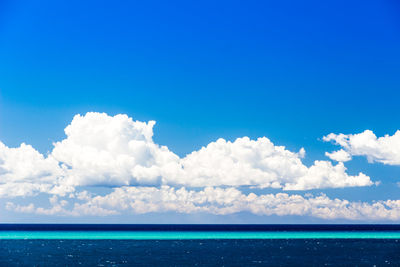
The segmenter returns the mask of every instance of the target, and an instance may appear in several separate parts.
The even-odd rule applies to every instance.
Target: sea
[[[400,225],[271,225],[172,225],[160,224],[156,225],[110,224],[0,224],[0,266],[400,266]]]

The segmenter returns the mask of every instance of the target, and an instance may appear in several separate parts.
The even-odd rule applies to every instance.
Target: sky
[[[400,4],[395,0],[372,1],[191,1],[4,1],[0,2],[0,222],[197,223],[395,223],[400,221],[400,112]]]

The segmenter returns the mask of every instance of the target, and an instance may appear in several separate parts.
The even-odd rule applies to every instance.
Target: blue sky
[[[400,4],[393,0],[375,1],[297,1],[202,1],[198,3],[183,1],[108,2],[104,1],[1,1],[0,6],[0,140],[8,147],[17,147],[24,141],[46,156],[53,150],[52,143],[65,139],[64,128],[71,123],[74,115],[89,112],[104,112],[110,115],[125,114],[139,121],[155,120],[154,142],[166,146],[181,158],[220,138],[232,141],[245,135],[253,139],[265,136],[276,145],[283,145],[290,151],[296,152],[305,147],[304,165],[311,166],[315,160],[330,160],[323,154],[340,148],[321,139],[330,133],[357,134],[369,129],[379,137],[386,134],[393,135],[399,127],[400,67]],[[362,172],[375,181],[382,181],[379,186],[316,189],[312,192],[354,201],[364,201],[396,199],[400,190],[396,183],[400,181],[400,167],[396,164],[368,163],[366,157],[355,155],[352,161],[344,162],[350,176]],[[161,217],[169,217],[179,221],[183,215],[189,221],[231,221],[233,216],[239,221],[264,222],[311,222],[314,218],[248,215],[201,215],[162,214],[129,215],[125,214],[112,218],[94,218],[82,216],[75,220],[116,221],[126,217],[151,222]],[[2,208],[0,221],[14,220],[63,221],[64,217],[12,213]],[[39,195],[33,198],[13,199],[15,203],[45,203],[48,197]],[[277,189],[265,189],[261,192],[277,192]],[[307,191],[295,191],[304,195]]]

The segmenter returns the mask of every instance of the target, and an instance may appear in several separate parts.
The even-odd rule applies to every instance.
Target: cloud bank
[[[133,120],[125,115],[108,116],[104,113],[91,113],[82,116],[77,114],[65,130],[66,138],[59,142],[54,143],[54,148],[48,156],[44,156],[30,146],[23,144],[17,148],[9,148],[0,142],[0,174],[1,180],[0,193],[19,196],[36,192],[47,192],[55,194],[65,194],[80,186],[107,186],[111,187],[130,186],[159,186],[163,185],[193,187],[222,186],[249,186],[261,188],[281,188],[285,190],[298,190],[363,186],[368,186],[373,184],[369,177],[362,173],[355,176],[348,175],[342,162],[334,165],[329,161],[315,161],[313,165],[308,167],[301,163],[306,151],[302,148],[298,153],[292,152],[281,146],[276,146],[266,137],[251,140],[247,137],[239,138],[232,142],[220,139],[182,158],[170,151],[167,147],[153,142],[153,132],[154,120],[147,123]],[[20,190],[9,190],[12,186],[17,184]]]
[[[309,195],[303,196],[296,194],[290,195],[286,193],[257,195],[253,193],[245,194],[235,188],[219,188],[207,187],[200,191],[188,190],[184,188],[175,188],[164,185],[160,188],[150,187],[125,187],[115,188],[113,192],[104,196],[87,197],[83,203],[76,203],[68,208],[68,202],[64,200],[59,201],[56,195],[50,198],[51,207],[46,209],[41,207],[36,208],[33,204],[22,206],[7,201],[7,209],[27,213],[34,213],[44,215],[66,215],[71,216],[92,215],[103,216],[120,214],[127,212],[138,214],[153,212],[177,212],[187,214],[203,212],[219,215],[225,215],[240,212],[248,212],[258,215],[276,215],[281,216],[286,215],[309,216],[326,219],[375,220],[400,220],[400,200],[390,200],[371,203],[359,202],[352,202],[340,199],[332,199],[323,194],[316,196]]]
[[[205,212],[224,215],[243,211],[261,215],[304,215],[330,219],[338,218],[355,219],[365,218],[380,219],[393,219],[399,217],[399,202],[392,200],[377,202],[372,204],[351,202],[346,200],[330,199],[326,196],[308,197],[297,194],[282,193],[265,195],[251,193],[246,195],[241,191],[243,187],[250,189],[276,188],[284,191],[369,186],[374,184],[368,176],[362,173],[355,175],[348,174],[343,162],[347,161],[354,155],[360,155],[366,151],[360,144],[364,139],[350,135],[328,135],[324,140],[337,142],[343,149],[326,155],[339,163],[334,164],[326,160],[317,160],[310,166],[306,166],[302,161],[305,156],[305,149],[295,152],[273,143],[265,136],[254,140],[245,137],[230,141],[219,139],[183,157],[179,157],[165,146],[155,143],[153,139],[154,121],[145,122],[135,121],[125,115],[110,116],[104,113],[91,112],[84,115],[76,115],[65,129],[66,138],[55,143],[52,151],[45,156],[29,145],[24,144],[16,148],[10,148],[0,142],[0,198],[16,198],[49,194],[50,208],[38,207],[32,203],[28,205],[19,205],[12,201],[7,201],[6,208],[18,212],[27,212],[48,215],[108,215],[119,214],[124,211],[138,213],[173,211],[183,213]],[[371,157],[374,161],[395,162],[392,156],[399,152],[392,149],[390,153],[385,150],[380,154],[374,149]],[[107,187],[112,189],[111,193],[102,196],[95,194],[96,190],[86,188]],[[396,133],[395,137],[386,137],[392,141],[384,141],[374,138],[376,142],[388,148],[387,142],[398,142],[400,134]]]

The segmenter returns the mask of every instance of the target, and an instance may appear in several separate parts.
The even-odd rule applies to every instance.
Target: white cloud
[[[368,176],[361,173],[356,176],[351,176],[346,173],[346,169],[342,163],[333,166],[329,161],[315,161],[311,167],[307,167],[302,163],[301,159],[305,152],[303,148],[299,153],[292,152],[281,146],[275,146],[269,139],[264,137],[256,140],[251,140],[247,137],[243,137],[231,142],[220,139],[199,150],[192,153],[182,159],[182,165],[185,171],[185,177],[191,177],[183,185],[195,186],[199,187],[204,186],[219,186],[224,185],[235,186],[246,185],[255,186],[263,188],[267,187],[282,188],[285,190],[302,190],[320,188],[331,188],[361,186],[367,186],[373,184]]]
[[[49,200],[51,207],[37,207],[32,203],[25,205],[19,205],[9,201],[6,204],[6,209],[10,211],[21,213],[32,213],[40,215],[44,215],[49,216],[49,215],[70,216],[81,216],[85,215],[92,216],[106,216],[119,214],[119,212],[112,210],[108,210],[101,207],[92,205],[88,202],[84,204],[75,203],[72,208],[68,208],[69,201],[65,200],[60,200],[55,196],[51,196]]]
[[[333,166],[328,162],[316,161],[314,165],[309,168],[302,163],[301,159],[306,152],[302,148],[298,154],[287,150],[282,146],[276,146],[268,139],[264,137],[256,140],[251,140],[247,137],[239,138],[233,142],[220,139],[199,150],[192,153],[181,159],[166,147],[154,143],[152,137],[155,122],[151,121],[147,123],[135,121],[125,115],[109,116],[103,113],[88,113],[84,116],[76,115],[72,122],[65,130],[67,138],[54,144],[54,149],[51,155],[65,166],[65,175],[64,184],[72,186],[82,186],[105,185],[113,186],[136,185],[173,185],[194,187],[215,186],[243,186],[269,187],[300,190],[318,188],[356,186],[367,186],[372,184],[369,178],[362,174],[355,176],[348,175],[342,165]]]
[[[331,158],[337,158],[338,164],[333,164],[329,161],[316,161],[310,166],[304,165],[305,149],[295,153],[282,146],[277,146],[265,137],[254,140],[245,137],[230,141],[220,139],[181,158],[164,146],[157,144],[153,141],[153,131],[154,121],[146,122],[134,121],[126,115],[109,116],[104,113],[92,113],[82,116],[77,114],[65,130],[66,138],[54,144],[54,148],[46,157],[30,146],[23,144],[16,148],[9,148],[0,142],[0,198],[34,197],[39,194],[49,194],[50,207],[36,206],[32,204],[24,206],[8,202],[5,208],[19,212],[31,212],[47,216],[58,215],[76,216],[89,215],[103,216],[117,214],[127,211],[139,213],[171,211],[183,213],[204,212],[216,214],[229,214],[243,211],[263,215],[304,215],[325,218],[397,218],[397,202],[355,203],[344,200],[330,199],[323,195],[317,197],[285,194],[286,193],[262,195],[244,194],[238,189],[243,186],[251,188],[275,188],[285,190],[299,190],[369,186],[373,184],[370,178],[364,174],[349,175],[343,163],[346,159],[348,151],[330,154]],[[113,192],[105,196],[99,196],[93,188],[99,186],[112,187]]]
[[[31,146],[23,143],[20,147],[14,148],[9,148],[0,141],[0,197],[29,196],[42,192],[48,192],[63,195],[67,192],[72,192],[74,189],[65,185],[60,185],[63,174],[63,170],[59,167],[58,162],[52,156],[45,157],[37,151]]]
[[[338,150],[331,153],[327,152],[324,154],[331,159],[340,162],[346,162],[351,160],[352,158],[350,154],[344,150],[342,149]]]
[[[65,130],[67,138],[54,144],[54,149],[50,155],[65,166],[65,179],[63,183],[74,186],[89,186],[104,185],[112,186],[135,185],[161,185],[169,177],[179,171],[179,157],[173,153],[169,151],[167,147],[157,145],[152,141],[154,121],[146,122],[134,121],[126,115],[109,116],[103,113],[88,113],[84,116],[76,115],[71,123]]]
[[[282,216],[287,215],[310,216],[325,219],[374,220],[400,220],[400,200],[390,200],[371,203],[355,202],[339,199],[332,199],[323,194],[316,196],[309,195],[305,196],[296,194],[290,195],[286,193],[257,195],[253,193],[245,194],[235,188],[221,188],[207,187],[200,191],[188,190],[184,188],[176,188],[165,186],[160,188],[150,187],[125,187],[115,188],[113,192],[104,196],[95,196],[82,203],[77,203],[70,209],[66,208],[66,204],[54,197],[50,201],[53,207],[46,209],[40,208],[34,208],[32,204],[25,206],[21,206],[11,203],[7,203],[7,208],[19,212],[58,215],[69,215],[73,216],[86,215],[102,216],[120,214],[125,212],[136,214],[159,212],[175,212],[187,214],[202,212],[224,215],[240,212],[248,212],[258,215],[275,215]]]
[[[322,139],[327,142],[332,141],[343,148],[344,152],[347,153],[348,157],[353,156],[366,156],[369,162],[377,162],[389,165],[400,165],[400,131],[398,131],[392,136],[387,135],[378,138],[372,131],[368,130],[358,134],[335,134],[331,133]],[[338,151],[329,155],[337,155]]]
[[[54,181],[57,176],[61,174],[61,170],[58,165],[57,161],[51,157],[46,158],[32,147],[32,146],[22,143],[20,147],[14,148],[9,148],[0,141],[0,175],[2,183],[22,182],[46,183]]]
[[[287,190],[298,190],[363,186],[368,186],[373,184],[368,176],[361,173],[355,176],[348,175],[343,164],[332,165],[329,161],[316,161],[309,167],[301,163],[306,151],[302,148],[298,153],[292,152],[281,146],[276,146],[266,137],[251,140],[247,137],[239,138],[232,142],[220,139],[182,158],[170,151],[167,147],[156,144],[152,139],[154,120],[147,123],[133,120],[125,115],[108,116],[107,114],[90,112],[83,116],[77,114],[65,130],[66,138],[59,142],[54,143],[54,148],[48,156],[44,156],[30,146],[23,144],[17,148],[9,148],[0,142],[0,197],[25,196],[46,192],[51,194],[62,195],[72,192],[79,186],[108,186],[112,187],[129,186],[158,186],[163,185],[193,187],[222,186],[247,186],[263,188],[269,187]]]

